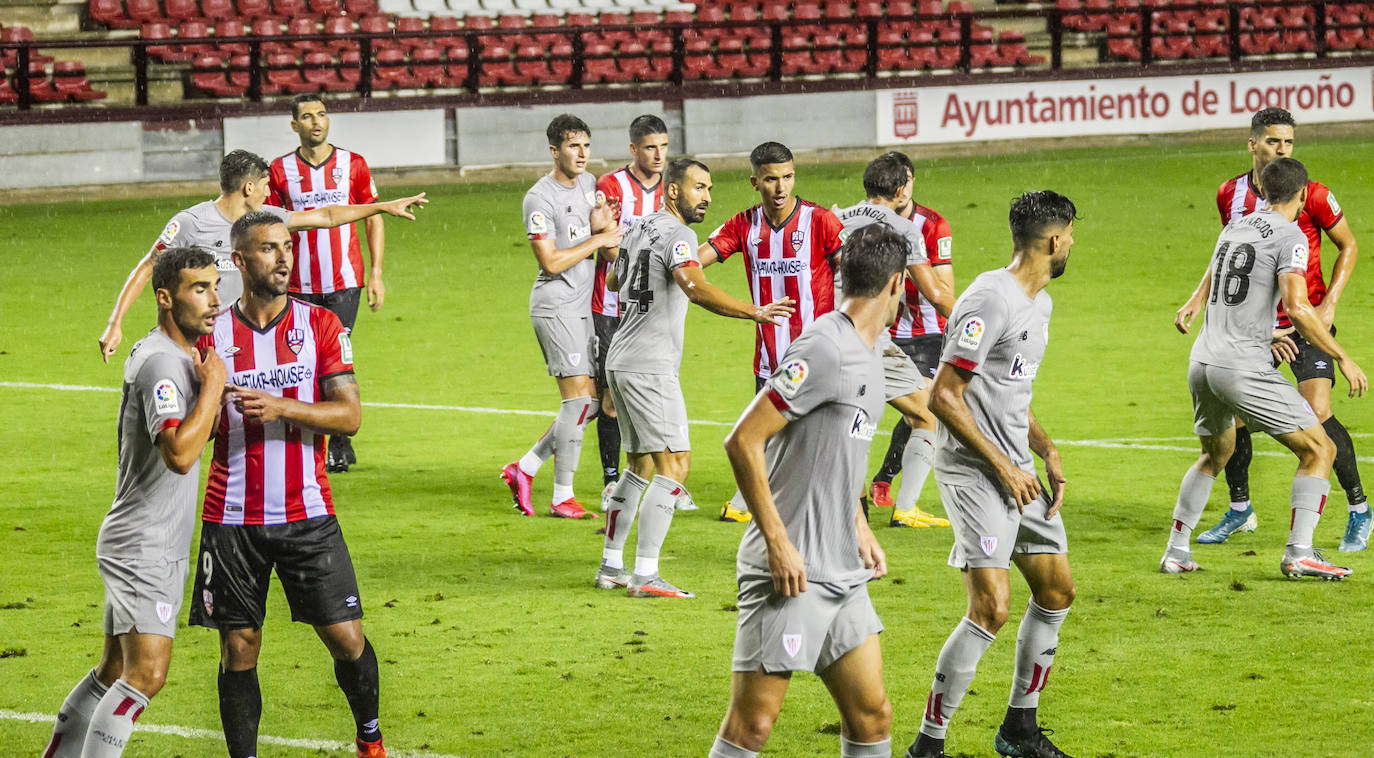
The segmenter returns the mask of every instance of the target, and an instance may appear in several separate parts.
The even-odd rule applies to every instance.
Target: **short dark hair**
[[[153,290],[164,289],[175,292],[179,283],[180,271],[187,269],[198,269],[216,265],[215,256],[203,248],[190,246],[169,248],[160,252],[154,264],[152,278]]]
[[[1258,111],[1252,116],[1250,133],[1252,137],[1260,137],[1269,126],[1284,125],[1295,128],[1296,123],[1290,112],[1282,108],[1270,107]]]
[[[780,143],[769,141],[756,146],[750,153],[750,161],[752,168],[756,170],[764,165],[789,163],[794,161],[793,155],[789,148]]]
[[[663,181],[665,186],[670,185],[676,185],[680,186],[688,169],[692,167],[697,167],[709,174],[710,170],[707,165],[695,159],[688,157],[680,157],[670,161],[665,169]]]
[[[629,136],[632,143],[637,143],[646,136],[658,134],[668,134],[667,124],[660,117],[650,114],[645,114],[634,119],[629,126]]]
[[[291,108],[293,120],[299,119],[300,113],[300,106],[306,103],[317,102],[324,104],[326,103],[320,93],[316,92],[308,92],[295,95],[291,100]]]
[[[1296,159],[1281,157],[1270,162],[1263,170],[1261,176],[1261,184],[1264,190],[1267,203],[1271,205],[1285,203],[1297,196],[1308,183],[1308,173],[1303,164]]]
[[[863,175],[863,185],[867,196],[888,199],[895,198],[907,183],[911,175],[910,169],[897,158],[895,153],[887,153],[871,161],[867,166]]]
[[[268,174],[269,170],[268,164],[262,157],[242,149],[232,151],[223,158],[219,166],[220,186],[223,193],[230,193],[238,191],[247,181],[260,179]]]
[[[260,210],[247,213],[232,224],[230,236],[232,248],[237,251],[245,251],[251,239],[251,233],[254,228],[276,224],[286,225],[280,217],[272,213]]]
[[[1066,197],[1050,190],[1026,192],[1012,202],[1009,217],[1010,227],[1014,244],[1018,249],[1026,247],[1042,236],[1048,227],[1067,225],[1077,218],[1076,208],[1073,202]]]
[[[862,228],[849,235],[841,249],[841,267],[842,291],[846,296],[869,298],[877,296],[893,276],[903,271],[909,250],[909,243],[896,232],[885,225],[873,224]]]
[[[880,157],[886,158],[889,157],[900,162],[914,177],[914,164],[910,157],[899,151],[891,151]]]
[[[590,136],[590,129],[584,121],[572,114],[560,114],[551,121],[546,130],[546,134],[550,146],[558,147],[572,134],[580,132]]]

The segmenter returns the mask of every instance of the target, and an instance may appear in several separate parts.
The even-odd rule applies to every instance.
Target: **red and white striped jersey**
[[[204,497],[202,521],[224,524],[282,524],[334,514],[325,467],[325,436],[279,420],[265,424],[245,419],[232,402],[224,404],[214,437],[213,459]],[[245,322],[236,304],[217,316],[213,333],[197,341],[199,346],[212,348],[225,361],[229,383],[308,403],[322,402],[324,382],[330,377],[353,372],[351,343],[337,316],[327,310],[291,298],[278,317],[262,331]]]
[[[840,250],[842,223],[832,212],[813,203],[798,198],[794,212],[777,228],[767,221],[760,204],[737,214],[712,233],[708,240],[722,261],[741,251],[746,254],[749,284],[754,305],[761,306],[789,296],[796,302],[796,309],[787,322],[781,325],[757,325],[754,370],[757,377],[768,378],[794,339],[817,318],[834,309],[834,255]]]
[[[638,219],[663,209],[663,184],[661,178],[653,188],[647,188],[631,172],[627,166],[603,176],[597,181],[597,206],[610,199],[620,204],[620,228],[625,231]],[[606,288],[606,278],[612,264],[598,258],[592,297],[592,312],[604,316],[619,317],[618,292]]]
[[[1315,306],[1324,300],[1327,290],[1323,275],[1320,253],[1322,232],[1336,226],[1343,217],[1343,211],[1330,190],[1319,182],[1309,181],[1307,187],[1307,200],[1296,222],[1307,238],[1309,254],[1306,276],[1309,301]],[[1253,212],[1267,207],[1266,201],[1255,192],[1252,171],[1222,183],[1217,192],[1217,205],[1222,225],[1226,225]],[[1291,325],[1280,303],[1278,310],[1277,325],[1285,328]]]
[[[295,151],[277,158],[270,165],[268,203],[293,211],[305,211],[328,206],[373,203],[377,201],[377,192],[368,167],[362,156],[334,146],[328,159],[318,166],[311,165]],[[292,233],[295,261],[289,284],[290,293],[325,294],[339,290],[359,287],[366,283],[356,223]]]
[[[890,336],[894,339],[907,339],[929,335],[942,335],[947,321],[928,300],[921,295],[914,281],[908,277],[905,281],[905,289],[902,306],[899,310],[897,320],[890,329]],[[907,217],[917,226],[924,240],[929,265],[933,267],[952,264],[952,236],[948,222],[937,211],[914,203]]]

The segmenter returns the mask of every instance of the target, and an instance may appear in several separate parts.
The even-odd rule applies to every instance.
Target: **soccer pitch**
[[[519,218],[524,182],[416,187],[382,183],[386,198],[424,188],[433,201],[415,223],[387,220],[386,307],[360,316],[354,344],[364,407],[358,467],[330,478],[362,590],[366,630],[382,663],[382,727],[393,756],[703,756],[725,711],[734,628],[734,557],[743,526],[713,520],[734,487],[720,441],[751,395],[752,324],[690,310],[682,372],[695,449],[689,487],[702,510],[678,514],[665,546],[664,577],[698,595],[693,601],[639,600],[592,589],[604,522],[548,519],[549,473],[536,479],[537,519],[517,518],[497,471],[528,448],[558,407],[526,314],[535,267]],[[917,160],[916,197],[950,219],[957,286],[1009,259],[1008,203],[1026,189],[1054,188],[1077,202],[1081,217],[1067,274],[1047,288],[1055,303],[1049,351],[1036,383],[1035,413],[1059,446],[1069,482],[1064,510],[1078,589],[1039,714],[1059,745],[1074,756],[1368,756],[1374,711],[1366,634],[1374,625],[1374,556],[1338,554],[1356,573],[1343,584],[1285,580],[1279,573],[1293,458],[1258,435],[1251,483],[1260,529],[1193,552],[1207,571],[1182,577],[1156,574],[1180,477],[1196,456],[1185,376],[1192,336],[1177,335],[1170,321],[1201,275],[1218,231],[1215,187],[1251,164],[1240,132],[1229,142],[1059,150],[1008,156]],[[172,214],[204,197],[0,207],[6,273],[0,285],[0,756],[38,755],[65,693],[99,656],[103,592],[93,558],[95,536],[113,493],[120,367],[130,346],[155,323],[153,299],[146,293],[125,321],[125,342],[109,367],[98,359],[96,340],[120,283]],[[887,511],[874,511],[874,527],[889,557],[890,575],[870,588],[883,623],[884,675],[894,710],[893,743],[898,755],[916,735],[939,648],[965,608],[958,572],[946,566],[950,531],[885,529]],[[260,668],[264,708],[262,756],[344,755],[354,727],[326,651],[307,626],[291,624],[281,592],[273,589]],[[182,628],[166,687],[144,714],[128,756],[223,756],[216,697],[217,638],[208,629]],[[950,729],[949,754],[987,756],[1004,711],[1025,584],[1013,578],[1012,617],[987,655]],[[1302,127],[1296,156],[1339,197],[1358,241],[1374,250],[1374,187],[1367,179],[1371,139],[1319,140],[1320,127]],[[838,755],[838,716],[817,677],[797,675],[765,755]],[[1374,370],[1373,301],[1365,262],[1337,310],[1341,341],[1366,370]],[[801,159],[797,194],[827,206],[862,200],[861,164],[813,166]],[[1348,400],[1339,378],[1333,408],[1353,435],[1368,478],[1374,475],[1374,399]],[[702,236],[755,199],[743,171],[719,172]],[[1332,500],[1316,536],[1333,557],[1345,522],[1345,497],[1333,479]],[[601,489],[594,434],[589,430],[576,487],[590,507]],[[742,266],[734,261],[705,270],[709,279],[747,298]],[[870,458],[870,472],[879,464],[895,414],[889,411]],[[1216,521],[1227,498],[1219,482],[1199,529]],[[602,135],[594,155],[617,165],[619,139]],[[933,482],[920,504],[942,513]],[[1323,247],[1327,272],[1336,251]]]

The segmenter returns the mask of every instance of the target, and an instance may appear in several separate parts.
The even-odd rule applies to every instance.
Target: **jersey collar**
[[[293,299],[288,295],[286,299],[286,303],[281,312],[276,315],[267,325],[260,329],[247,319],[242,313],[239,306],[239,302],[235,301],[231,308],[234,317],[250,330],[260,334],[265,334],[275,329],[285,317],[287,313],[291,310]]]
[[[317,169],[329,163],[334,158],[337,148],[330,143],[330,151],[326,158],[318,164],[313,164],[302,155],[298,147],[294,152],[298,159],[313,169]]]

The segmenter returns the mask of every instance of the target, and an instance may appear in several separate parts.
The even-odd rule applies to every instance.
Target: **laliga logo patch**
[[[338,338],[340,347],[342,361],[349,364],[353,363],[353,350],[351,344],[351,338],[349,334],[345,332],[340,334]]]
[[[169,622],[172,614],[172,606],[168,603],[160,601],[156,603],[156,612],[159,619],[165,624]]]
[[[794,252],[800,252],[801,249],[805,242],[806,236],[801,230],[791,232],[790,243]]]
[[[533,211],[528,218],[529,227],[533,233],[543,233],[547,232],[547,220],[543,213],[539,211]]]
[[[672,254],[674,259],[680,260],[684,260],[688,258],[690,254],[690,247],[687,242],[679,240],[680,241],[675,242],[672,248]]]
[[[961,330],[958,340],[958,346],[969,349],[976,349],[979,345],[984,332],[984,323],[977,317],[971,317],[964,324]]]
[[[159,238],[160,242],[170,245],[179,231],[179,224],[176,220],[172,220],[167,224]]]
[[[303,329],[295,328],[287,331],[286,338],[287,347],[298,356],[304,345],[305,337]]]
[[[1327,200],[1330,211],[1335,215],[1339,215],[1341,212],[1341,207],[1334,196],[1334,194],[1328,192]]]
[[[951,259],[952,240],[949,236],[937,240],[937,256],[939,260],[946,261]]]
[[[155,411],[159,415],[164,414],[179,413],[182,409],[175,384],[169,379],[162,379],[156,383],[154,389]]]
[[[594,202],[597,207],[603,205],[606,201],[606,196],[604,192],[600,190],[596,190]]]
[[[982,536],[980,539],[980,546],[987,556],[991,556],[996,550],[998,542],[997,538],[994,536]]]
[[[1308,265],[1309,253],[1306,243],[1299,243],[1293,246],[1292,253],[1292,265],[1306,269]]]
[[[862,409],[858,409],[852,422],[849,432],[849,436],[856,439],[867,442],[871,442],[876,433],[877,425],[871,422],[867,413]]]
[[[791,398],[795,396],[808,376],[809,368],[804,360],[799,359],[790,361],[782,367],[781,371],[776,375],[775,382],[778,390],[786,397]]]
[[[784,634],[782,638],[782,642],[784,650],[789,657],[795,657],[801,648],[802,634]]]

